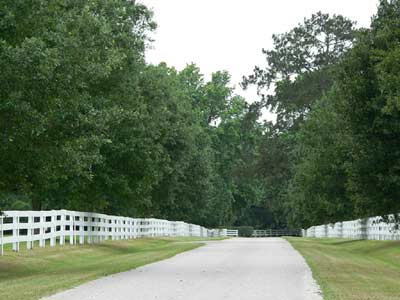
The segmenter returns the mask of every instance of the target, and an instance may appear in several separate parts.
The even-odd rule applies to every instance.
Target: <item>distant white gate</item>
[[[228,229],[226,231],[226,236],[229,237],[238,237],[238,230]]]
[[[299,230],[279,229],[266,229],[264,230],[254,230],[252,236],[253,237],[271,237],[290,236],[299,236],[301,235],[301,231]]]

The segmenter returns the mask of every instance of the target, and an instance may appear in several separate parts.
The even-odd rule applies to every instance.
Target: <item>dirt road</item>
[[[102,278],[50,297],[51,300],[196,300],[308,300],[322,300],[310,271],[303,258],[291,246],[286,240],[278,238],[265,238],[253,239],[237,238],[223,241],[210,242],[205,246],[192,251],[180,254],[170,259],[155,263],[130,271]]]

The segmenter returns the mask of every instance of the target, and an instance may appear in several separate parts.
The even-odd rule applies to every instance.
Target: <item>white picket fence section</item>
[[[382,217],[377,216],[365,219],[360,219],[349,221],[339,222],[332,224],[326,224],[317,226],[313,226],[305,230],[302,230],[302,237],[329,238],[339,238],[358,239],[381,240],[400,240],[400,229],[394,218],[394,215],[390,215],[388,222],[384,222]]]
[[[35,246],[44,247],[47,245],[54,246],[57,244],[62,245],[68,243],[72,245],[98,243],[107,240],[118,240],[151,237],[227,237],[227,229],[208,229],[199,225],[191,224],[180,221],[171,221],[152,218],[133,218],[93,213],[64,210],[53,210],[51,211],[5,211],[3,216],[0,216],[0,254],[3,255],[4,251],[4,245],[11,244],[14,251],[19,251],[20,247],[20,243],[25,243],[27,249],[31,249]]]

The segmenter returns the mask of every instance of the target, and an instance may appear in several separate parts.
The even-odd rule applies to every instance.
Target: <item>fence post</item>
[[[14,216],[12,217],[13,221],[13,224],[15,224],[15,226],[13,226],[13,238],[14,240],[12,248],[13,248],[13,251],[18,252],[19,250],[19,224],[18,226],[19,221],[19,217],[18,216]]]
[[[113,241],[117,238],[115,237],[116,235],[116,222],[114,217],[112,217],[111,220],[111,226],[110,224],[111,230],[111,240]]]
[[[368,218],[364,218],[360,220],[361,225],[360,228],[360,238],[363,239],[367,239],[368,236],[367,231],[367,226]]]
[[[56,225],[57,216],[56,216],[52,214],[50,217],[50,247],[54,247],[56,244],[56,236],[55,238],[56,232]]]
[[[34,223],[34,217],[32,216],[28,216],[27,235],[27,243],[26,241],[27,250],[29,250],[33,248],[32,234],[32,230],[34,230],[31,228]]]
[[[86,224],[87,226],[87,242],[88,244],[92,244],[93,240],[92,242],[92,217],[90,214],[87,218],[87,220],[88,220]]]
[[[69,227],[69,239],[70,245],[74,245],[75,243],[74,225],[73,216],[71,212],[72,211],[68,211]]]
[[[65,219],[66,221],[65,215],[65,211],[63,210],[61,211],[60,220],[60,238],[59,243],[61,246],[65,244]]]
[[[44,213],[40,213],[40,218],[39,239],[39,247],[45,247],[45,241],[44,236],[45,232],[44,228],[45,224],[45,216],[42,214]]]
[[[78,218],[79,234],[79,243],[80,245],[84,245],[84,238],[85,240],[84,233],[84,227],[82,226],[83,224],[84,217],[80,214],[78,214]]]

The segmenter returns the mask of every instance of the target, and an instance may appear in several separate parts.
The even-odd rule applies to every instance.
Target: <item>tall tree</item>
[[[372,22],[371,30],[365,32],[341,66],[337,82],[339,92],[337,102],[337,108],[346,120],[352,137],[351,162],[348,167],[349,180],[348,185],[351,197],[355,204],[358,216],[382,215],[399,211],[400,207],[400,121],[399,83],[400,62],[400,1],[381,1],[377,13]]]
[[[313,110],[299,131],[294,149],[294,163],[292,174],[286,194],[289,224],[305,228],[313,225],[353,219],[354,211],[353,205],[347,193],[347,167],[350,162],[350,142],[351,138],[345,121],[335,108],[337,92],[333,89],[327,96],[313,106]]]
[[[310,110],[313,103],[320,98],[332,86],[333,76],[330,67],[335,64],[352,45],[355,35],[354,22],[340,15],[331,15],[318,12],[291,30],[283,34],[273,35],[273,50],[263,50],[267,64],[266,68],[256,66],[253,74],[244,79],[243,84],[245,88],[250,84],[255,84],[266,106],[277,113],[277,126],[282,130],[297,126],[305,117]],[[268,93],[271,88],[275,88],[273,94]]]
[[[74,186],[66,183],[73,181],[80,187],[92,180],[94,167],[102,162],[101,147],[110,142],[108,121],[110,115],[107,109],[114,97],[127,82],[125,77],[132,75],[131,69],[137,69],[142,65],[147,31],[154,27],[150,13],[143,5],[134,5],[127,1],[50,1],[5,1],[0,3],[0,67],[2,71],[0,75],[0,130],[2,145],[0,152],[0,189],[8,192],[28,194],[32,200],[34,209],[39,209],[47,205],[63,189],[65,193]],[[63,197],[68,200],[69,194],[64,193]]]
[[[291,30],[283,34],[273,36],[273,50],[263,50],[267,63],[266,67],[255,67],[253,74],[244,79],[243,86],[246,87],[251,84],[255,84],[262,99],[261,103],[277,114],[277,120],[275,124],[270,124],[260,148],[260,159],[258,165],[259,174],[263,178],[266,189],[264,205],[272,214],[275,226],[282,227],[287,226],[287,214],[292,213],[288,207],[291,191],[289,191],[291,181],[295,173],[293,169],[297,159],[296,152],[299,136],[299,130],[304,123],[314,104],[323,97],[332,87],[334,79],[334,67],[351,47],[355,36],[354,22],[342,16],[325,14],[318,12]]]

